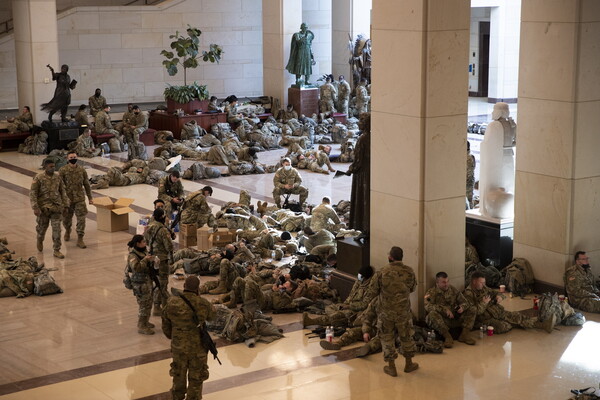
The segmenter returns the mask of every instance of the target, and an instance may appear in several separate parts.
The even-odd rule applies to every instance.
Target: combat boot
[[[66,257],[59,251],[61,250],[54,250],[53,255],[55,257],[60,259],[64,259]]]
[[[224,281],[220,280],[219,283],[218,287],[209,291],[208,293],[214,295],[220,294],[224,294],[228,292],[226,285]]]
[[[339,344],[339,341],[335,340],[331,342],[330,342],[327,340],[321,340],[320,343],[320,345],[323,349],[328,350],[339,350],[343,347]]]
[[[443,332],[442,333],[442,334],[444,338],[444,347],[447,348],[452,348],[453,346],[453,339],[449,331],[447,330]]]
[[[465,328],[463,328],[460,335],[458,339],[458,341],[464,343],[468,345],[475,345],[475,340],[470,337],[470,333],[469,329]]]
[[[148,335],[152,335],[154,334],[154,330],[147,325],[148,324],[149,316],[140,316],[138,320],[138,333],[141,334]]]
[[[43,239],[39,238],[37,240],[37,249],[39,252],[43,251]]]
[[[147,327],[151,329],[154,328],[155,328],[155,324],[152,323],[148,321],[146,324]]]
[[[227,296],[229,297],[228,301],[223,303],[226,306],[231,309],[233,309],[237,307],[237,299],[234,291],[231,291]]]
[[[153,308],[152,315],[155,316],[161,316],[162,314],[162,310],[160,304],[155,304]]]
[[[70,237],[71,231],[70,229],[65,229],[64,240],[66,242],[70,241]]]
[[[365,357],[371,353],[370,345],[367,343],[364,344],[364,345],[359,348],[356,354],[356,357],[359,358]]]
[[[553,314],[551,318],[546,320],[547,321],[539,322],[541,321],[536,321],[534,325],[535,328],[542,329],[549,333],[553,333],[552,332],[556,323],[556,319],[557,319],[555,314]]]
[[[328,317],[326,316],[319,316],[315,318],[313,318],[309,317],[309,313],[308,312],[304,312],[302,321],[303,323],[303,327],[305,327],[313,325],[328,325],[330,321]]]
[[[388,362],[388,366],[384,366],[384,373],[385,373],[393,377],[397,377],[397,371],[394,360],[392,360]]]
[[[78,235],[78,239],[76,244],[77,246],[78,247],[84,249],[87,247],[84,241],[83,240],[83,235]]]
[[[419,368],[419,366],[417,363],[413,363],[412,360],[412,356],[405,356],[405,363],[404,372],[407,373],[413,372]]]

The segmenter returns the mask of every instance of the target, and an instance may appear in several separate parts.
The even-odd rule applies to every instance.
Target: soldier
[[[101,154],[101,149],[95,147],[91,136],[91,130],[87,127],[82,134],[77,138],[75,150],[78,156],[85,157],[89,158],[97,156]]]
[[[106,105],[107,105],[106,100],[101,94],[101,89],[97,87],[93,96],[89,97],[88,102],[89,102],[90,112],[92,116],[96,117],[96,114],[104,109],[105,109]]]
[[[128,102],[127,107],[127,111],[125,111],[122,117],[122,120],[115,125],[115,129],[120,132],[121,135],[124,135],[124,127],[133,123],[134,114],[133,111],[133,104]]]
[[[147,243],[149,253],[159,258],[158,279],[160,285],[154,294],[154,307],[152,316],[161,316],[161,308],[165,306],[169,296],[167,290],[169,271],[169,266],[173,261],[173,245],[171,237],[171,233],[165,224],[166,220],[165,210],[158,208],[153,211],[153,220],[149,225],[147,230],[144,235]]]
[[[170,174],[159,181],[158,198],[164,201],[167,206],[166,211],[169,216],[173,210],[177,210],[183,201],[184,189],[180,179],[180,172],[174,169]]]
[[[322,229],[315,233],[310,227],[304,227],[304,234],[308,236],[303,242],[306,249],[310,254],[316,255],[324,259],[331,254],[335,254],[337,249],[335,237],[332,233],[325,229]]]
[[[138,316],[138,334],[154,335],[154,324],[149,322],[150,314],[152,307],[152,274],[154,274],[155,262],[155,256],[148,254],[147,249],[147,244],[143,235],[134,235],[130,242],[128,242],[129,253],[127,262],[126,273],[131,281],[132,289],[137,301],[139,307]]]
[[[43,164],[44,168],[44,172],[40,173],[34,177],[29,196],[32,209],[37,218],[37,224],[36,228],[37,236],[37,248],[39,252],[43,251],[43,243],[46,232],[50,223],[52,226],[53,251],[53,256],[60,259],[64,259],[64,255],[60,252],[61,244],[61,220],[62,214],[66,212],[69,205],[69,199],[65,190],[64,182],[58,174],[55,174],[55,162],[49,159],[45,159]]]
[[[140,157],[138,146],[139,136],[148,129],[149,122],[146,113],[141,113],[139,106],[135,105],[132,108],[134,115],[131,123],[125,126],[124,130],[125,134],[125,140],[128,145],[129,149],[128,160],[136,159]]]
[[[76,217],[76,230],[78,238],[76,246],[83,249],[87,247],[83,240],[85,232],[86,216],[88,211],[85,202],[85,197],[87,196],[89,204],[93,204],[93,199],[87,173],[83,167],[77,164],[77,153],[71,150],[67,155],[68,164],[62,167],[59,171],[60,176],[64,183],[64,185],[70,204],[66,212],[63,217],[63,223],[65,230],[64,238],[65,242],[70,240],[71,228],[74,213]]]
[[[335,226],[337,224],[341,224],[339,217],[336,212],[331,205],[331,201],[330,197],[326,196],[322,198],[322,203],[313,209],[311,213],[312,217],[311,218],[310,228],[314,231],[318,231],[322,229],[326,229],[331,232],[336,231]]]
[[[92,189],[100,189],[107,188],[110,186],[124,186],[145,183],[150,171],[145,160],[133,160],[124,164],[123,167],[110,167],[106,175],[91,176],[98,181],[92,185]]]
[[[475,172],[476,162],[475,157],[471,154],[470,149],[470,144],[467,140],[467,166],[466,189],[466,196],[469,208],[472,209],[474,204],[473,203],[473,195],[475,180]]]
[[[584,311],[600,313],[600,291],[595,282],[594,277],[589,264],[589,258],[584,251],[577,251],[574,258],[575,264],[566,270],[564,276],[564,281],[569,301],[573,306]]]
[[[325,83],[320,87],[320,113],[332,113],[336,112],[335,103],[337,99],[337,92],[334,86],[333,86],[331,77],[327,76]]]
[[[235,252],[231,247],[226,247],[225,251],[216,256],[221,258],[219,269],[219,280],[207,282],[200,288],[200,294],[208,293],[213,295],[218,294],[224,294],[230,292],[235,279],[241,276],[240,272],[244,272],[239,268],[238,268],[236,263],[232,262],[235,256]]]
[[[395,361],[397,354],[395,346],[396,336],[399,336],[405,360],[404,372],[412,372],[419,368],[419,364],[411,362],[416,351],[416,347],[413,337],[414,333],[409,295],[415,290],[417,283],[413,268],[402,264],[403,250],[395,245],[390,251],[388,256],[389,264],[381,268],[372,279],[372,290],[379,303],[378,310],[378,321],[379,335],[383,349],[384,359],[389,365],[384,367],[384,372],[393,377],[397,376]]]
[[[326,146],[320,145],[318,150],[315,155],[314,158],[310,158],[308,163],[307,168],[314,172],[326,174],[329,174],[329,172],[336,172],[331,165],[329,158],[329,154],[331,151],[331,146],[325,145]],[[327,166],[327,168],[324,167]]]
[[[339,113],[348,114],[348,106],[350,97],[351,89],[349,83],[345,79],[343,75],[339,76],[338,86],[337,109]]]
[[[86,111],[87,106],[85,104],[81,104],[78,110],[74,116],[74,120],[81,126],[88,126],[88,115]]]
[[[203,383],[209,376],[207,361],[207,350],[202,343],[198,327],[204,325],[205,321],[214,320],[216,313],[214,307],[206,300],[198,295],[199,277],[191,276],[185,280],[183,293],[179,296],[171,296],[163,312],[162,321],[162,329],[165,336],[171,340],[171,349],[173,360],[171,367],[170,374],[173,378],[171,393],[173,400],[198,400],[202,398],[202,389]]]
[[[485,285],[486,281],[485,277],[481,272],[477,271],[471,275],[471,284],[464,290],[463,294],[470,307],[474,307],[477,315],[470,320],[466,319],[463,326],[468,327],[470,331],[475,324],[479,325],[494,326],[494,332],[499,334],[509,332],[514,326],[526,329],[531,328],[536,328],[545,330],[551,334],[557,319],[555,314],[552,318],[540,323],[536,318],[530,318],[518,312],[513,312],[507,311],[499,303],[506,298],[503,294],[489,288]]]
[[[24,106],[21,114],[15,118],[11,118],[7,120],[9,122],[6,129],[10,132],[8,133],[25,132],[30,131],[33,126],[33,118],[29,106]]]
[[[299,194],[299,200],[300,204],[304,204],[304,203],[308,197],[308,191],[305,187],[301,186],[302,180],[297,170],[291,166],[291,162],[289,158],[283,158],[282,163],[282,167],[277,170],[274,176],[273,181],[274,185],[273,194],[277,207],[281,209],[281,200],[280,196],[284,194]]]
[[[206,224],[210,227],[216,228],[217,224],[210,207],[207,202],[206,198],[212,196],[213,190],[211,186],[206,186],[199,191],[190,194],[185,201],[182,207],[180,223],[185,224],[197,224],[198,229],[199,228]]]
[[[211,96],[209,100],[208,109],[209,112],[213,112],[217,113],[219,112],[223,112],[223,110],[222,108],[218,106],[218,98],[215,96]]]
[[[298,119],[298,114],[294,109],[292,104],[288,104],[285,110],[281,110],[277,118],[278,121],[284,123],[284,124],[288,122],[289,120],[294,119]]]
[[[461,292],[449,284],[449,279],[447,273],[439,271],[436,275],[436,284],[426,292],[425,299],[426,322],[432,328],[443,335],[444,339],[444,347],[449,348],[453,347],[453,339],[449,331],[450,328],[459,327],[463,328],[458,340],[469,345],[475,345],[475,341],[469,337],[469,333],[472,328],[469,324],[475,318],[475,312],[474,308],[470,307]]]
[[[224,112],[227,113],[227,122],[233,126],[237,126],[243,119],[243,115],[238,112],[238,99],[235,95],[231,95],[226,98],[226,100],[229,104],[225,107]]]
[[[111,109],[110,105],[105,105],[103,109],[96,113],[95,120],[95,132],[98,134],[112,134],[119,137],[119,132],[113,127],[109,113]]]
[[[370,97],[367,90],[366,86],[368,81],[363,77],[358,85],[355,90],[356,102],[356,106],[357,112],[359,116],[363,113],[368,112]]]

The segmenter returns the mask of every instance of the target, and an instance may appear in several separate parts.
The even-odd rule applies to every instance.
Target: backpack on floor
[[[506,267],[502,270],[503,282],[506,286],[506,289],[516,295],[523,297],[527,294],[533,291],[534,277],[531,265],[528,260],[521,258],[514,258],[511,264]]]
[[[48,270],[43,269],[38,275],[34,277],[34,293],[39,296],[49,295],[58,293],[62,293],[63,291],[58,285],[52,276],[50,275]]]

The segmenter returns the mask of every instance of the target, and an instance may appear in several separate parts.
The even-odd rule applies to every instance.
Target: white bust
[[[515,159],[514,147],[516,136],[516,126],[514,122],[509,116],[509,107],[507,103],[500,102],[494,105],[492,116],[493,121],[487,126],[484,139],[481,145],[480,176],[479,190],[480,194],[480,211],[483,215],[495,218],[512,218],[514,214]]]

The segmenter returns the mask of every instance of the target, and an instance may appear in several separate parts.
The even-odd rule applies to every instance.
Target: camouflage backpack
[[[563,320],[564,316],[564,312],[557,294],[545,293],[540,296],[539,301],[539,320],[543,322],[551,318],[552,315],[555,315],[557,323]]]
[[[487,287],[498,287],[501,281],[501,274],[499,270],[494,266],[486,266],[481,263],[473,264],[468,267],[465,272],[465,286],[469,285],[471,280],[471,276],[473,272],[480,272],[485,276],[486,282]]]
[[[521,297],[532,292],[534,281],[534,277],[531,265],[528,260],[521,258],[514,258],[511,264],[506,267],[502,270],[502,274],[503,278],[502,281],[506,286],[507,290]]]
[[[62,293],[63,291],[58,285],[50,274],[48,270],[43,269],[38,275],[34,277],[34,293],[39,296],[49,295],[58,293]]]

